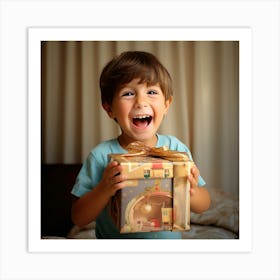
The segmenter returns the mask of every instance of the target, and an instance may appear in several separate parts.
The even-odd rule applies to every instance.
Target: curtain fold
[[[170,73],[173,81],[174,91],[173,102],[167,115],[160,128],[159,133],[174,135],[186,144],[191,150],[194,158],[202,174],[208,185],[238,194],[239,188],[239,43],[235,41],[133,41],[97,41],[69,42],[50,41],[42,43],[42,142],[42,163],[82,163],[91,149],[100,142],[117,136],[119,132],[118,126],[106,114],[101,105],[99,86],[99,76],[106,63],[117,54],[129,50],[139,50],[151,52],[156,55]]]

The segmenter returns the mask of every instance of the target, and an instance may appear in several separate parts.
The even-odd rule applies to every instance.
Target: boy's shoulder
[[[178,151],[182,149],[184,150],[187,149],[186,145],[182,142],[176,137],[172,135],[158,135],[158,145],[161,146],[166,146],[170,148],[168,149],[174,150],[178,150]]]
[[[99,143],[93,148],[95,149],[106,148],[111,146],[115,144],[116,139],[114,138],[112,139],[106,140]]]
[[[121,152],[121,148],[117,139],[118,138],[114,138],[112,139],[106,140],[98,144],[91,150],[91,154],[95,155],[96,154],[104,154],[106,155],[112,153],[117,153]]]

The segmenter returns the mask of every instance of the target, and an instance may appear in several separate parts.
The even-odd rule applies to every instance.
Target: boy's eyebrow
[[[126,85],[122,86],[120,86],[117,91],[120,91],[126,89],[130,89],[133,87]]]
[[[124,86],[119,87],[119,89],[115,92],[119,92],[125,90],[134,90],[133,87],[133,86],[126,85]],[[147,89],[154,89],[156,87],[160,89],[161,89],[160,85],[159,84],[155,84],[153,85],[147,85]]]

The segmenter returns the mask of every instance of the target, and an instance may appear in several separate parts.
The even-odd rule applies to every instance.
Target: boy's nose
[[[145,96],[139,95],[138,95],[135,102],[135,107],[138,108],[146,107],[148,104]]]

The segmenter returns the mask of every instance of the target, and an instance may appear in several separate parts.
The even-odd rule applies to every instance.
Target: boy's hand
[[[126,176],[122,174],[122,166],[117,163],[119,162],[114,161],[109,163],[107,167],[105,168],[102,179],[100,183],[104,189],[104,190],[108,191],[109,195],[112,196],[116,193],[116,191],[124,187],[125,187],[124,181],[126,180]]]
[[[198,168],[194,165],[191,169],[191,172],[189,176],[188,174],[188,178],[190,183],[190,195],[194,195],[197,192],[198,188],[198,181],[199,175],[200,173]]]
[[[211,199],[208,190],[204,187],[198,187],[198,181],[200,172],[196,166],[191,167],[191,173],[188,177],[188,179],[190,183],[190,207],[191,211],[197,213],[201,213],[209,209],[211,203]]]

